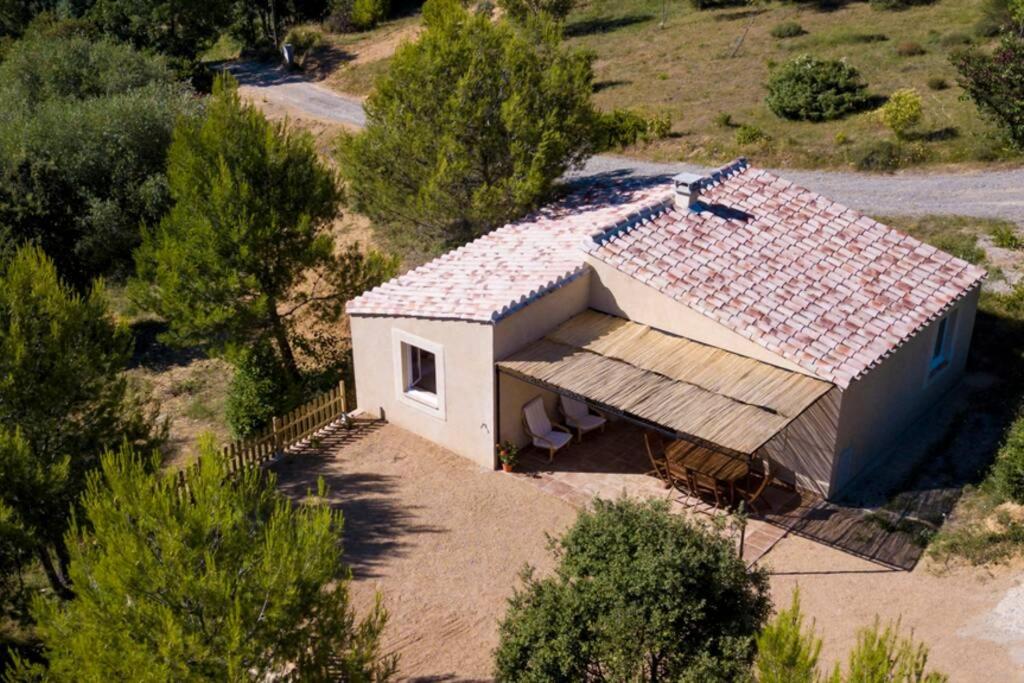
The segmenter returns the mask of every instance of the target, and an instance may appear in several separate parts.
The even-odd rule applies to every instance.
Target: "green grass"
[[[236,59],[241,53],[242,44],[228,33],[221,35],[217,42],[206,51],[201,57],[201,61],[206,62],[216,62]]]
[[[841,6],[824,12],[811,3],[772,3],[752,16],[750,8],[698,11],[683,2],[669,4],[664,28],[660,28],[661,0],[591,0],[568,18],[568,43],[594,51],[598,90],[594,97],[600,107],[631,106],[650,111],[669,111],[678,137],[650,144],[629,153],[653,159],[721,163],[743,153],[761,164],[804,167],[841,167],[851,165],[859,147],[892,136],[867,111],[827,123],[787,122],[773,115],[764,104],[764,84],[772,67],[804,52],[825,58],[845,59],[862,72],[872,94],[882,97],[899,88],[916,87],[924,99],[924,120],[909,158],[924,163],[992,161],[1009,155],[990,124],[980,119],[973,104],[960,100],[961,89],[929,90],[928,79],[942,78],[954,84],[957,74],[949,62],[949,54],[960,47],[981,15],[982,0],[943,1],[898,12],[875,11],[864,2],[836,3]],[[764,131],[768,139],[739,145],[733,133],[713,123],[721,111],[730,114],[734,123],[755,126]],[[771,28],[788,21],[798,22],[808,33],[783,40],[771,37]],[[923,55],[900,57],[895,47],[912,41],[926,48]],[[730,55],[749,24],[749,30],[735,57]],[[850,144],[836,145],[837,134]]]
[[[984,47],[993,40],[973,34],[985,0],[943,0],[897,12],[872,10],[867,2],[838,2],[823,10],[820,3],[770,3],[754,9],[745,7],[699,11],[686,2],[665,3],[661,0],[590,0],[579,5],[566,21],[567,44],[590,51],[595,57],[595,103],[604,111],[622,107],[672,115],[674,135],[627,150],[629,155],[654,160],[718,164],[743,154],[763,165],[787,167],[852,167],[868,147],[893,137],[867,110],[836,121],[819,123],[785,121],[772,114],[764,104],[765,84],[772,67],[803,53],[847,61],[860,70],[877,102],[898,88],[917,88],[924,100],[924,121],[901,147],[899,164],[976,164],[1018,158],[990,123],[980,118],[973,103],[962,100],[949,55],[971,43]],[[418,15],[389,22],[367,33],[327,37],[336,55],[371,50],[374,60],[326,60],[327,83],[336,89],[358,95],[370,93],[374,79],[388,67],[387,51],[373,48],[393,46],[395,34],[418,24]],[[714,122],[722,113],[730,115],[733,125],[755,127],[765,134],[752,140]],[[797,22],[807,33],[782,39],[771,36],[772,29],[785,22]],[[899,46],[917,43],[925,53],[901,57]],[[953,87],[928,87],[941,81]]]
[[[879,221],[913,236],[951,254],[976,265],[987,266],[988,262],[985,251],[978,243],[979,237],[1006,227],[1007,221],[959,216],[941,215],[928,215],[924,216],[890,216],[878,217]]]

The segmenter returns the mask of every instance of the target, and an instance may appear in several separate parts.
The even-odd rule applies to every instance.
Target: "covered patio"
[[[546,336],[497,363],[502,420],[522,419],[523,407],[539,397],[552,423],[563,422],[561,396],[583,402],[592,410],[608,419],[607,433],[579,436],[552,456],[534,447],[524,450],[520,471],[547,491],[580,506],[594,496],[611,497],[622,495],[669,498],[675,508],[714,514],[743,500],[754,502],[752,513],[765,512],[800,505],[800,496],[793,490],[791,473],[771,455],[781,450],[765,448],[773,439],[782,440],[787,427],[833,387],[831,383],[589,309],[564,322]],[[759,522],[747,530],[754,555],[768,550],[785,532]],[[694,483],[697,476],[710,483],[704,495]],[[527,425],[519,440],[538,442]],[[516,426],[504,424],[505,434]]]

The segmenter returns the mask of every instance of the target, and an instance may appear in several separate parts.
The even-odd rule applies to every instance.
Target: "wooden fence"
[[[279,456],[325,427],[341,419],[345,427],[351,429],[356,423],[375,422],[379,420],[368,418],[353,418],[349,416],[345,385],[342,381],[338,386],[317,396],[283,416],[273,418],[271,425],[254,437],[229,443],[220,450],[227,463],[229,477],[245,469],[259,466]],[[196,465],[178,470],[178,488],[185,489],[191,471]]]

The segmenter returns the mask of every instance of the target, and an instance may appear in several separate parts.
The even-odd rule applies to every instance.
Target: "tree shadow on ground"
[[[570,23],[565,27],[564,36],[569,37],[580,37],[611,32],[626,27],[654,20],[654,14],[644,14],[631,14],[618,17],[601,18],[581,20]]]
[[[413,535],[444,533],[446,529],[416,522],[418,507],[403,502],[399,495],[400,476],[361,472],[347,472],[338,467],[337,455],[347,445],[366,436],[380,428],[379,423],[357,427],[350,431],[339,426],[330,428],[321,434],[316,445],[289,454],[272,467],[278,476],[278,488],[291,499],[300,500],[317,491],[317,480],[322,477],[328,490],[328,502],[334,508],[342,511],[344,518],[343,559],[361,579],[379,576],[379,568],[386,560],[405,555]]]
[[[131,328],[134,338],[133,352],[127,365],[128,369],[142,368],[155,372],[163,372],[172,368],[185,366],[196,360],[207,357],[206,353],[198,347],[175,347],[160,341],[159,336],[168,331],[169,327],[165,321],[146,319],[132,323]]]

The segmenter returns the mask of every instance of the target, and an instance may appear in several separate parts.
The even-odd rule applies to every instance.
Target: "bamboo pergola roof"
[[[566,321],[554,331],[497,364],[500,371],[622,413],[630,417],[661,426],[679,435],[742,454],[752,454],[831,388],[830,383],[590,309]]]

